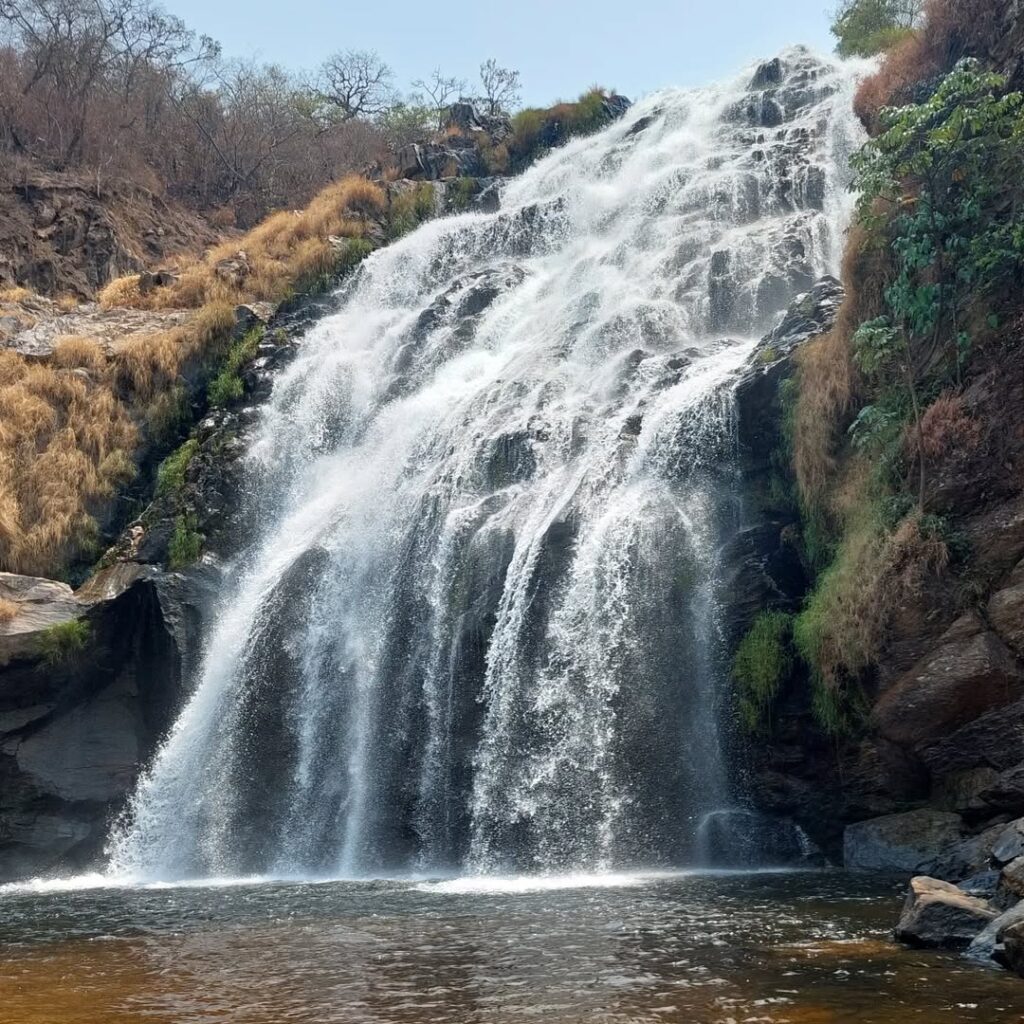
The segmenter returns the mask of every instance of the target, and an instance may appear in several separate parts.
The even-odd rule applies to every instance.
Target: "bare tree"
[[[518,103],[520,96],[520,73],[516,70],[500,67],[492,57],[480,65],[480,78],[483,91],[482,100],[488,113],[492,116],[508,112]]]
[[[9,40],[18,47],[27,72],[21,93],[35,102],[44,125],[44,137],[64,164],[80,159],[91,108],[100,93],[118,84],[126,97],[141,66],[171,68],[193,59],[203,59],[214,45],[205,38],[198,53],[191,53],[194,36],[179,19],[166,15],[147,0],[0,0],[0,26]]]
[[[418,79],[413,82],[413,87],[421,92],[436,112],[439,127],[446,111],[454,101],[466,92],[467,84],[465,80],[450,76],[444,76],[439,68],[435,68],[429,79]]]
[[[373,52],[349,50],[332,55],[321,66],[315,85],[315,91],[319,100],[327,109],[327,117],[332,120],[347,121],[358,117],[372,118],[383,114],[394,101],[393,70]]]

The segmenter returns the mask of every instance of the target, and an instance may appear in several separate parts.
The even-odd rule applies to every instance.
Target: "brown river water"
[[[648,1024],[871,1024],[1024,1021],[1024,980],[943,954],[905,950],[888,941],[901,902],[902,884],[829,873],[777,874],[768,873],[522,881],[264,883],[146,888],[0,888],[0,1023],[123,1024],[339,1022],[364,1024]]]

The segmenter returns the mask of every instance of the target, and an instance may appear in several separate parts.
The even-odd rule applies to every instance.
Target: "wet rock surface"
[[[5,655],[0,693],[0,881],[86,867],[98,863],[109,825],[122,808],[140,771],[170,726],[184,696],[184,686],[197,650],[201,614],[216,589],[216,575],[206,570],[187,577],[138,566],[119,565],[101,573],[76,593],[57,583],[0,575],[0,586],[18,608],[12,620],[0,625],[0,648]],[[76,624],[76,641],[61,640],[52,628]]]
[[[937,879],[916,876],[911,882],[909,893],[896,929],[896,937],[909,945],[930,948],[964,949],[969,946],[979,932],[998,917],[998,912],[986,901],[966,894],[955,886]]]

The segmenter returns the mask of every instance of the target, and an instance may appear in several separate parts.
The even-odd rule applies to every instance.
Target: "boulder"
[[[214,265],[214,274],[223,281],[233,288],[241,288],[251,271],[251,267],[247,254],[240,249],[233,256],[219,260]]]
[[[986,960],[1002,959],[1003,945],[1003,937],[1009,928],[1019,922],[1024,922],[1024,902],[1020,902],[989,922],[984,928],[971,942],[967,949],[967,955],[973,959]]]
[[[1024,896],[1024,856],[1020,856],[1003,866],[1000,879],[1000,884],[1002,888],[1013,896],[1019,898]]]
[[[918,810],[884,816],[850,825],[845,830],[843,852],[845,868],[855,871],[881,871],[920,874],[934,871],[948,852],[964,839],[964,825],[960,815],[931,809]]]
[[[1019,975],[1024,976],[1024,920],[1018,920],[1001,931],[1000,936],[1002,947],[1001,955],[998,949],[996,955],[1000,962]]]
[[[179,275],[172,271],[163,269],[151,272],[145,271],[140,274],[138,280],[139,292],[144,295],[160,287],[168,287],[180,281]]]
[[[991,849],[991,859],[1000,865],[1004,865],[1024,855],[1024,817],[1003,827]]]
[[[1018,564],[1006,586],[996,591],[988,601],[987,616],[993,628],[1008,645],[1019,655],[1024,655],[1024,562]]]
[[[987,870],[991,863],[991,853],[992,847],[1002,833],[1002,825],[996,825],[976,834],[968,836],[940,853],[935,860],[930,873],[938,877],[949,879],[963,879]]]
[[[17,609],[12,619],[0,623],[0,668],[19,658],[33,657],[40,633],[71,620],[82,614],[84,607],[67,584],[47,579],[0,572],[0,598],[13,603]]]
[[[957,887],[968,895],[991,900],[997,895],[999,885],[1000,873],[994,870],[984,870],[958,883]]]
[[[1016,660],[996,633],[984,628],[972,613],[957,621],[940,640],[937,649],[927,655],[880,697],[872,713],[871,722],[881,734],[895,743],[912,748],[926,746],[990,711],[1010,704],[1024,696],[1024,677]]]
[[[895,934],[898,940],[914,947],[960,949],[968,947],[984,928],[999,916],[987,901],[967,895],[955,886],[937,879],[926,877],[916,877],[911,880],[909,892]]]
[[[193,658],[199,650],[200,608],[211,600],[213,587],[196,587],[195,579],[138,565],[118,564],[99,573],[77,592],[53,582],[5,578],[6,592],[19,594],[27,608],[1,628],[21,628],[20,645],[0,671],[0,882],[60,870],[79,870],[98,862],[111,818],[121,810],[142,768],[170,726],[185,695],[184,681],[195,668]],[[43,652],[38,639],[47,626],[75,620],[83,624],[77,646]]]

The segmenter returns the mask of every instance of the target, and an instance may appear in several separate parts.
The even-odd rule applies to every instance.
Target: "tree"
[[[480,77],[483,93],[481,99],[487,113],[492,116],[510,113],[512,108],[519,102],[521,84],[519,71],[500,67],[492,57],[480,65]]]
[[[418,79],[412,83],[414,88],[419,90],[430,103],[436,114],[437,120],[437,127],[441,127],[441,122],[446,111],[456,99],[465,93],[467,86],[465,80],[450,76],[444,76],[439,68],[435,68],[428,80]],[[416,103],[410,103],[406,106],[416,106]]]
[[[834,14],[831,30],[837,41],[837,50],[843,57],[860,56],[872,56],[890,47],[915,28],[922,16],[926,0],[842,0]]]
[[[392,69],[373,52],[351,50],[333,54],[321,65],[315,86],[315,92],[326,109],[326,119],[345,121],[360,117],[371,118],[382,115],[395,101]]]
[[[124,105],[143,69],[170,72],[213,55],[217,47],[205,36],[195,50],[194,35],[179,18],[167,15],[145,0],[0,0],[0,26],[11,43],[18,47],[26,72],[22,95],[35,101],[40,112],[45,142],[56,151],[60,163],[71,163],[81,158],[90,113],[100,94],[114,92]]]

